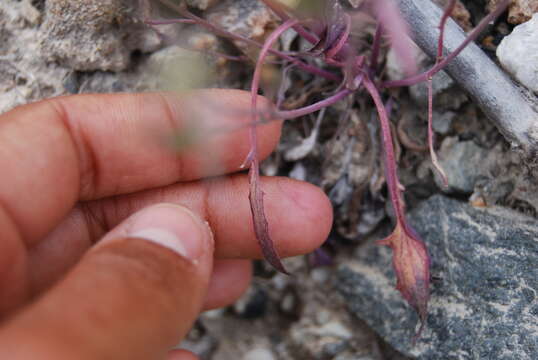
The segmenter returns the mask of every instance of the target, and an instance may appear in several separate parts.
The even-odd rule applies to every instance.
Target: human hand
[[[249,96],[245,92],[228,90],[203,90],[187,96],[154,94],[134,95],[88,95],[58,98],[18,108],[0,117],[0,315],[4,321],[0,329],[0,359],[46,359],[195,359],[194,355],[185,351],[168,352],[189,330],[200,311],[225,306],[238,298],[250,283],[250,259],[261,257],[254,234],[248,199],[248,181],[245,174],[234,174],[249,151],[248,128],[210,135],[178,154],[154,139],[154,135],[181,132],[194,111],[210,101],[215,106],[204,109],[213,113],[209,127],[247,125],[250,117],[218,111],[231,105],[248,110]],[[315,249],[327,236],[333,218],[330,204],[324,194],[314,186],[288,178],[262,178],[266,211],[273,239],[282,256],[298,255]],[[258,127],[260,155],[265,158],[276,145],[280,134],[280,121]],[[232,174],[203,181],[199,179],[224,174]]]

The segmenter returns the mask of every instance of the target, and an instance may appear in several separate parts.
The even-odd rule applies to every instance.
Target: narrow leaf
[[[250,189],[249,198],[255,234],[258,241],[264,257],[271,265],[279,271],[288,274],[288,273],[284,267],[269,235],[269,229],[268,222],[265,215],[263,198],[264,194],[260,187],[259,180],[259,168],[257,160],[253,160],[249,172],[249,177]]]

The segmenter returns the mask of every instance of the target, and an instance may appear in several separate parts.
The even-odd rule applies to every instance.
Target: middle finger
[[[206,181],[172,185],[165,188],[149,190],[138,193],[83,203],[76,207],[65,221],[41,243],[30,251],[30,269],[33,290],[46,288],[78,261],[85,251],[110,230],[133,213],[150,205],[163,202],[180,204],[199,214],[208,222],[215,236],[215,257],[226,259],[244,259],[262,257],[254,233],[248,197],[248,177],[242,173],[227,177],[222,177]],[[265,195],[265,209],[270,228],[270,233],[277,249],[282,257],[292,256],[309,252],[318,247],[326,238],[332,224],[332,210],[329,200],[320,189],[310,184],[286,178],[272,177],[261,179],[261,185]]]

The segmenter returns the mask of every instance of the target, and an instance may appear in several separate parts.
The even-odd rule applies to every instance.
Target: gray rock
[[[38,29],[42,16],[38,9],[33,6],[31,1],[4,0],[0,2],[0,94],[0,114],[15,107],[29,102],[51,97],[62,94],[64,90],[63,79],[68,73],[67,69],[50,66],[42,61],[42,52],[36,41],[38,34]]]
[[[536,220],[503,208],[476,209],[464,203],[437,195],[422,203],[410,216],[412,225],[427,243],[432,260],[432,275],[441,279],[432,282],[429,315],[426,327],[417,344],[413,347],[412,339],[417,327],[418,317],[394,289],[395,279],[391,268],[390,251],[385,247],[369,245],[360,250],[355,258],[340,266],[338,288],[352,313],[366,322],[395,348],[406,355],[425,360],[470,359],[507,359],[529,360],[538,358],[538,266],[538,225]]]
[[[71,69],[81,71],[119,71],[124,70],[129,66],[131,52],[136,49],[146,52],[155,50],[160,44],[158,36],[144,25],[136,5],[137,1],[117,0],[92,0],[88,1],[48,0],[46,4],[44,22],[41,28],[41,42],[42,52],[48,61],[56,62]]]
[[[487,150],[478,146],[472,141],[459,141],[457,137],[446,137],[443,142],[439,154],[439,161],[447,176],[448,182],[448,189],[444,189],[442,182],[436,172],[434,171],[436,175],[435,180],[439,187],[445,191],[472,194],[477,178],[488,173]]]
[[[531,20],[515,27],[512,33],[503,39],[497,49],[497,56],[502,66],[509,72],[523,85],[534,92],[538,93],[538,13],[535,13]]]
[[[273,13],[260,1],[256,0],[223,0],[209,10],[206,15],[208,21],[228,31],[251,39],[262,40],[266,33],[276,25],[277,19]],[[253,58],[257,58],[257,52],[253,52],[251,48],[242,42],[234,41],[234,44],[248,55],[253,56]]]
[[[269,349],[263,348],[257,348],[248,352],[243,358],[243,360],[274,360],[275,358],[273,354]]]
[[[448,111],[440,113],[434,111],[432,118],[432,126],[435,132],[443,135],[447,135],[451,130],[453,121],[456,116],[456,112]]]

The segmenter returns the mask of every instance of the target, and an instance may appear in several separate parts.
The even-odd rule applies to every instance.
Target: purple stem
[[[363,83],[373,100],[377,110],[381,127],[383,146],[385,155],[384,159],[385,165],[385,176],[390,196],[398,222],[405,227],[406,225],[403,203],[402,204],[399,183],[397,175],[397,167],[393,147],[393,143],[390,125],[386,110],[378,90],[373,82],[369,78],[365,76]]]
[[[347,45],[347,41],[349,38],[351,31],[351,19],[349,15],[345,14],[344,13],[345,16],[346,26],[344,31],[339,38],[337,42],[331,49],[327,51],[326,56],[327,59],[332,59],[339,54],[342,49]]]
[[[457,49],[441,61],[435,65],[429,70],[420,74],[406,79],[384,82],[381,86],[385,88],[408,86],[411,86],[421,82],[427,81],[429,78],[434,76],[437,72],[441,70],[453,59],[461,53],[470,42],[475,40],[488,24],[500,15],[504,11],[510,0],[504,0],[496,9],[481,20],[477,27],[475,27],[468,36]]]
[[[262,2],[274,12],[282,21],[286,21],[290,19],[290,17],[286,12],[290,10],[284,5],[275,1],[271,0],[262,0]],[[319,38],[314,34],[305,29],[301,24],[297,24],[292,27],[299,35],[309,42],[314,45],[319,42]]]
[[[428,146],[432,163],[441,177],[443,184],[446,189],[448,186],[448,179],[446,174],[439,162],[434,147],[433,117],[433,88],[432,79],[430,76],[427,81],[428,95]],[[443,57],[444,37],[445,27],[446,23],[453,11],[456,4],[456,0],[451,0],[447,5],[440,20],[439,29],[440,32],[438,40],[438,47],[437,51],[436,64],[442,61]]]
[[[456,0],[451,0],[446,7],[441,19],[439,26],[440,33],[438,41],[438,46],[436,63],[442,59],[443,55],[443,50],[444,36],[445,26],[446,22],[452,13],[456,4]]]
[[[226,31],[195,15],[190,12],[183,6],[179,6],[168,0],[161,0],[159,1],[171,9],[176,11],[187,18],[194,21],[197,24],[204,27],[210,31],[223,37],[246,43],[253,46],[260,47],[260,49],[263,45],[256,41],[243,36]],[[332,81],[339,81],[341,80],[340,76],[306,63],[284,53],[274,49],[268,49],[269,53],[278,56],[295,64],[305,71],[322,77]]]
[[[346,88],[329,97],[318,102],[301,108],[292,110],[284,111],[276,111],[274,115],[278,119],[282,120],[286,120],[295,118],[299,117],[318,111],[335,103],[341,100],[355,91]]]
[[[330,97],[313,104],[298,109],[281,111],[270,109],[258,112],[258,116],[256,122],[251,122],[247,125],[241,124],[231,125],[217,128],[212,130],[212,133],[220,134],[224,132],[231,132],[239,130],[249,126],[249,127],[261,125],[274,121],[289,120],[310,114],[332,105],[349,95],[353,93],[357,89],[348,89],[346,88],[338,92]],[[357,77],[357,84],[361,85],[362,77]],[[244,162],[244,167],[246,166],[246,162]],[[250,153],[248,158],[250,161]]]
[[[257,105],[258,93],[264,61],[268,54],[271,47],[283,33],[298,23],[298,20],[290,19],[279,26],[271,33],[265,42],[261,50],[256,64],[251,86],[251,99],[252,125],[250,131],[250,135],[251,149],[246,161],[250,163],[249,176],[250,192],[249,196],[253,220],[254,229],[265,259],[270,263],[278,270],[286,274],[287,272],[280,260],[278,253],[270,237],[268,223],[265,215],[263,201],[263,192],[260,187],[259,172],[259,165],[256,124],[259,115],[257,111]]]

